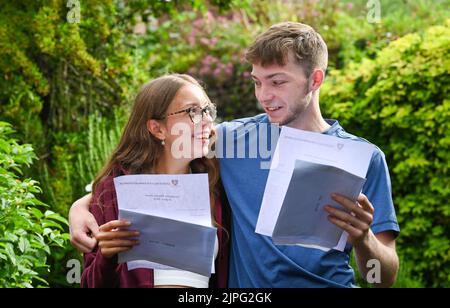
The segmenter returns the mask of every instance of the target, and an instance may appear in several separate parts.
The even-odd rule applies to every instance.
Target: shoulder
[[[261,124],[262,123],[268,123],[268,119],[266,114],[260,114],[256,116],[237,119],[231,120],[233,121],[223,122],[216,126],[218,130],[226,130],[224,131],[236,130],[243,127],[253,126],[251,125],[257,126]]]
[[[103,196],[104,196],[106,192],[111,192],[115,191],[114,184],[114,176],[112,175],[108,175],[101,179],[97,184],[93,192],[94,199],[98,199]]]
[[[340,138],[347,139],[359,142],[362,142],[370,144],[374,146],[374,150],[372,154],[371,162],[371,166],[374,163],[379,164],[380,162],[384,162],[385,158],[385,156],[383,152],[379,147],[368,140],[364,138],[350,133],[344,130],[339,124],[340,123],[335,122],[332,126],[330,134],[336,136]]]
[[[114,167],[110,172],[101,179],[98,182],[95,187],[94,191],[94,195],[101,192],[101,191],[110,190],[115,191],[114,182],[114,178],[123,175],[127,173],[122,167]]]
[[[117,198],[114,183],[114,178],[120,175],[120,171],[118,170],[114,170],[109,174],[101,179],[96,186],[93,192],[93,197],[91,203],[91,207],[92,211],[99,210],[106,216],[105,210],[107,212],[113,211],[110,213],[114,217],[110,217],[105,221],[112,220],[117,215],[116,211],[117,203]]]

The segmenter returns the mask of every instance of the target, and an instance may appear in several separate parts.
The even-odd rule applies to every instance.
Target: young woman
[[[214,129],[215,109],[205,92],[196,80],[187,75],[173,74],[158,78],[145,85],[137,95],[133,109],[119,144],[106,165],[94,181],[92,198],[90,208],[100,227],[96,238],[98,245],[93,251],[84,255],[85,266],[81,283],[82,287],[209,287],[207,286],[226,287],[228,252],[226,245],[227,238],[222,227],[223,207],[218,195],[219,170],[217,160],[205,158],[211,146]],[[141,268],[128,270],[126,263],[118,264],[116,254],[132,249],[137,243],[138,230],[131,230],[129,222],[118,220],[118,210],[113,178],[125,174],[185,174],[187,173],[208,173],[213,222],[218,228],[218,250],[216,246],[216,274],[214,278],[215,285],[206,277],[190,272],[178,270],[154,270]],[[178,127],[188,127],[191,133],[185,134],[181,144],[189,147],[182,149],[171,146],[180,136],[171,134],[173,128],[176,132]],[[185,155],[181,156],[176,150],[182,150]]]

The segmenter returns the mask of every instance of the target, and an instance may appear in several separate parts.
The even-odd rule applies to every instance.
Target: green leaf
[[[21,237],[19,241],[19,248],[22,253],[24,253],[28,250],[30,246],[29,242],[25,237]]]
[[[62,216],[51,211],[46,211],[45,213],[45,217],[49,219],[55,220],[60,222],[67,226],[69,225],[69,224],[66,218],[62,217]]]
[[[45,215],[43,214],[42,213],[42,212],[36,208],[31,208],[30,211],[36,218],[40,219]]]
[[[16,261],[16,255],[15,255],[13,246],[11,244],[7,244],[5,248],[5,252],[11,262],[13,266],[16,266],[17,262]]]

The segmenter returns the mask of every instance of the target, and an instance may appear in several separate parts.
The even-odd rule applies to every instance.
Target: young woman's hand
[[[99,227],[99,231],[96,235],[96,240],[97,238],[99,248],[103,256],[107,258],[111,258],[120,252],[124,252],[129,250],[140,242],[135,238],[140,235],[138,231],[131,231],[127,229],[130,227],[130,223],[126,221],[118,220],[113,220]]]

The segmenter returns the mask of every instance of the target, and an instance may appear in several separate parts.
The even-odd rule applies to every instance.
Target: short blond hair
[[[327,68],[328,60],[328,51],[327,46],[322,37],[311,27],[305,24],[293,22],[283,22],[272,26],[265,32],[258,36],[246,52],[245,57],[250,63],[265,66],[277,64],[282,66],[286,64],[289,54],[293,55],[298,64],[302,66],[307,77],[311,75],[314,69],[321,69],[325,72]]]

